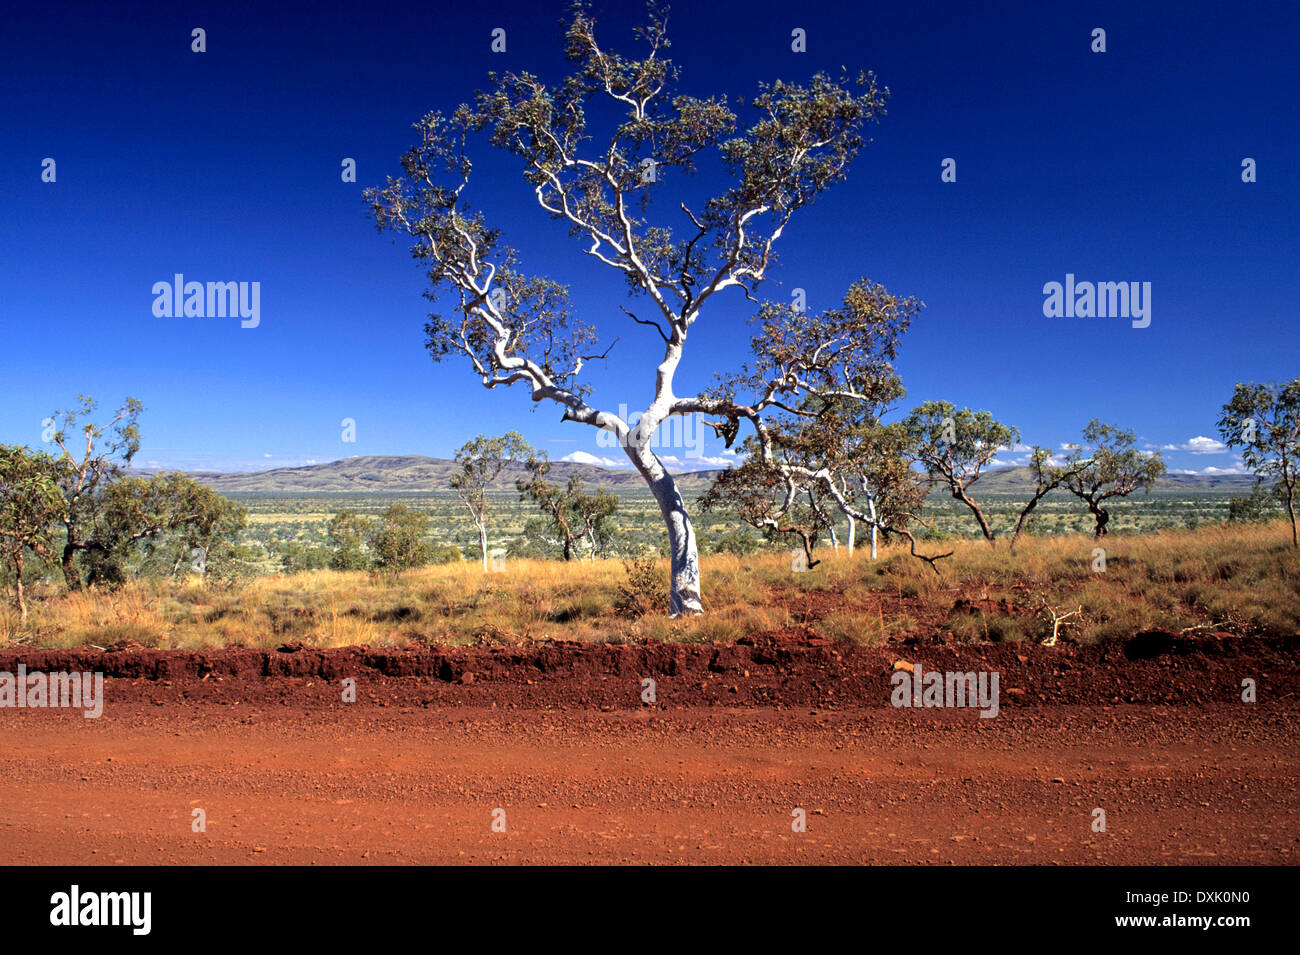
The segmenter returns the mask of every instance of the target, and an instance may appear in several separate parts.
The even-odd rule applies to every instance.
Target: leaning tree
[[[689,334],[715,297],[734,289],[750,299],[773,261],[773,250],[794,214],[843,178],[865,141],[862,128],[882,114],[888,93],[869,73],[836,79],[819,72],[805,86],[782,81],[762,85],[744,108],[753,117],[746,127],[724,97],[701,98],[672,91],[679,73],[667,58],[666,14],[654,9],[637,35],[648,48],[641,58],[628,58],[599,46],[591,14],[579,4],[566,25],[567,55],[575,67],[560,84],[549,84],[529,72],[489,74],[490,88],[449,115],[431,112],[415,125],[419,140],[400,160],[404,174],[364,193],[377,227],[404,233],[414,240],[412,253],[429,278],[431,300],[445,293],[452,309],[431,314],[426,328],[428,350],[435,361],[463,354],[485,388],[524,385],[533,399],[563,406],[563,419],[610,431],[649,486],[666,523],[671,561],[670,614],[702,611],[696,536],[682,496],[651,443],[659,426],[672,415],[713,414],[733,436],[743,419],[761,434],[763,413],[810,390],[856,393],[854,379],[827,381],[832,354],[855,349],[851,327],[828,328],[802,314],[791,316],[754,364],[772,371],[751,401],[721,390],[680,397],[676,379]],[[585,363],[609,352],[593,324],[573,316],[566,286],[522,268],[519,254],[468,200],[471,141],[481,135],[522,162],[524,179],[538,206],[581,241],[583,254],[621,277],[645,306],[640,315],[624,307],[625,316],[659,337],[646,369],[653,396],[635,424],[594,401],[582,374]],[[666,205],[661,181],[693,172],[710,155],[727,179],[726,187],[693,208],[684,200]],[[599,132],[587,120],[617,117]]]
[[[905,426],[912,439],[912,457],[925,468],[931,482],[945,486],[954,499],[965,505],[972,513],[984,538],[992,545],[996,536],[983,509],[971,496],[970,489],[999,452],[1015,445],[1021,437],[1018,430],[993,418],[990,412],[959,409],[948,401],[929,401],[916,408],[906,419]]]

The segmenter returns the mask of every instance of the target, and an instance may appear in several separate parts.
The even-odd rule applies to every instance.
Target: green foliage
[[[525,460],[533,455],[533,449],[518,432],[511,431],[502,436],[489,438],[480,435],[457,450],[455,459],[459,468],[450,478],[450,486],[469,509],[479,534],[480,556],[486,572],[488,562],[488,540],[486,527],[487,489],[498,477],[506,465],[514,461]]]
[[[335,515],[330,521],[327,533],[329,544],[333,552],[329,564],[334,570],[364,570],[371,568],[372,560],[369,550],[369,540],[374,531],[374,525],[372,521],[352,511],[345,510]]]
[[[430,547],[428,563],[442,565],[460,562],[465,559],[459,546],[452,545],[448,546]]]
[[[1238,383],[1229,402],[1223,406],[1218,426],[1226,444],[1231,448],[1239,449],[1245,464],[1261,478],[1274,478],[1278,495],[1290,519],[1293,546],[1300,546],[1295,503],[1297,484],[1300,479],[1300,377],[1283,384]]]
[[[298,542],[291,542],[279,552],[280,569],[287,574],[324,569],[330,566],[333,555],[328,547],[312,546]]]
[[[1166,472],[1166,466],[1159,452],[1147,453],[1136,448],[1134,434],[1094,418],[1083,431],[1083,450],[1088,452],[1086,459],[1075,459],[1072,470],[1062,482],[1062,486],[1082,500],[1095,518],[1094,536],[1105,536],[1110,517],[1104,502],[1117,497],[1125,497],[1137,490],[1148,492],[1157,479]]]
[[[642,557],[624,563],[625,579],[619,582],[615,606],[616,612],[624,616],[638,617],[661,610],[668,601],[668,593],[663,572],[658,560],[652,557]]]
[[[13,445],[0,445],[0,559],[14,583],[16,603],[25,622],[26,608],[22,583],[25,559],[30,555],[43,558],[48,556],[54,546],[53,531],[55,524],[66,516],[67,503],[57,483],[57,464],[50,455]]]
[[[428,516],[412,509],[403,504],[391,504],[383,514],[373,539],[374,566],[382,570],[395,572],[424,565],[429,562],[429,547],[425,540],[429,521]]]
[[[1280,483],[1270,491],[1261,485],[1257,485],[1249,496],[1236,496],[1229,501],[1227,518],[1230,523],[1263,523],[1279,517],[1284,499],[1284,488]]]
[[[714,539],[705,539],[702,548],[704,553],[732,554],[742,556],[753,554],[762,549],[762,541],[746,530],[733,530],[725,533]]]
[[[63,519],[65,536],[60,562],[68,589],[79,589],[83,582],[74,560],[78,553],[95,550],[102,551],[93,536],[103,489],[120,478],[139,448],[140,438],[138,419],[143,404],[129,397],[107,422],[96,423],[90,419],[98,404],[89,396],[78,396],[78,408],[52,415],[55,426],[51,439],[59,448],[57,479],[67,505]]]
[[[102,489],[86,550],[89,583],[117,585],[132,575],[181,576],[189,572],[226,577],[239,575],[238,564],[247,558],[237,555],[239,533],[248,523],[245,509],[220,494],[180,473],[165,473],[146,478],[119,478]]]
[[[618,507],[618,499],[605,489],[589,494],[583,490],[583,481],[579,475],[573,474],[563,488],[547,480],[551,467],[544,454],[530,454],[524,466],[531,477],[516,484],[522,498],[529,499],[538,506],[549,522],[546,532],[536,535],[536,540],[554,539],[564,560],[570,560],[575,556],[602,557],[612,549],[614,530],[611,519]]]

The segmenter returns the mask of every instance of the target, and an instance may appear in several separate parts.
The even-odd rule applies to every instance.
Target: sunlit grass
[[[1027,538],[1014,550],[969,539],[922,546],[925,553],[954,550],[937,575],[898,545],[883,547],[877,561],[822,549],[817,567],[796,573],[788,552],[703,557],[705,616],[671,621],[660,611],[632,617],[620,592],[630,579],[621,561],[574,562],[510,560],[503,572],[484,573],[475,561],[432,566],[393,575],[325,570],[256,578],[232,589],[206,586],[194,577],[182,582],[136,581],[116,590],[62,593],[51,584],[34,587],[29,622],[20,630],[16,610],[0,609],[0,641],[52,648],[133,643],[155,648],[274,647],[291,641],[318,647],[519,644],[561,640],[631,642],[647,639],[709,644],[772,631],[819,635],[868,646],[913,635],[963,642],[1041,640],[1051,630],[1038,608],[1083,609],[1065,633],[1086,641],[1126,635],[1151,627],[1272,635],[1300,633],[1300,553],[1290,547],[1287,527],[1275,524],[1111,535],[1099,542],[1084,534]]]

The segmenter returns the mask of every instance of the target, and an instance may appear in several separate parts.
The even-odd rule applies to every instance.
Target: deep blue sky
[[[373,230],[359,194],[393,172],[421,113],[452,108],[484,85],[487,70],[530,70],[554,79],[565,66],[558,26],[563,3],[473,4],[20,4],[9,9],[0,39],[0,262],[0,441],[39,445],[42,418],[86,392],[110,406],[128,394],[144,401],[142,465],[237,470],[369,454],[449,454],[472,435],[519,429],[556,458],[576,451],[604,455],[590,427],[560,423],[557,406],[534,406],[521,388],[486,392],[457,359],[435,367],[423,351],[424,281],[402,244]],[[817,69],[873,69],[893,93],[888,112],[845,184],[791,222],[765,294],[782,299],[803,286],[813,310],[831,305],[862,274],[928,304],[903,344],[900,365],[911,405],[934,397],[989,410],[1033,441],[1058,446],[1096,416],[1135,430],[1149,447],[1188,446],[1196,437],[1215,437],[1214,421],[1234,382],[1300,375],[1300,128],[1296,111],[1300,24],[1297,3],[784,3],[719,0],[675,5],[669,29],[685,92],[751,96],[758,80],[804,80]],[[619,346],[591,371],[600,405],[643,407],[653,381],[642,360],[659,339],[621,315],[622,288],[534,206],[513,159],[482,154],[470,195],[525,253],[524,267],[571,284],[576,303]],[[1152,325],[1136,330],[1124,319],[1045,319],[1042,286],[1069,273],[1094,281],[1151,281]],[[242,330],[237,319],[154,318],[151,286],[179,272],[194,280],[261,282],[261,327]],[[738,292],[718,301],[693,330],[677,391],[682,395],[745,358],[747,304]],[[602,45],[630,52],[642,4],[599,2],[595,8]],[[1174,469],[1232,468],[1229,454],[1168,451]],[[489,52],[492,28],[506,28],[508,53]],[[342,158],[357,159],[358,183],[340,182]],[[940,182],[942,158],[957,158],[958,182]],[[790,52],[792,28],[808,31],[808,53]],[[190,52],[190,30],[207,29],[207,53]],[[1092,28],[1107,29],[1107,53],[1089,51]],[[1258,161],[1258,182],[1241,182],[1242,158]],[[356,419],[357,442],[341,442],[341,419]],[[41,182],[43,158],[57,160],[57,183]]]

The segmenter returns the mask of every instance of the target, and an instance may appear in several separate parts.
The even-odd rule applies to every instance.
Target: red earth
[[[0,862],[11,864],[749,863],[1290,864],[1300,852],[1300,755],[1296,744],[1298,640],[1151,633],[1094,647],[1013,644],[863,648],[796,634],[774,634],[733,645],[546,646],[401,650],[45,651],[0,651],[0,672],[101,670],[106,676],[104,714],[96,720],[67,709],[0,709]],[[990,719],[971,709],[893,707],[890,677],[900,663],[945,671],[997,671],[1001,712]],[[342,701],[343,679],[356,679],[356,702]],[[1241,700],[1245,679],[1256,681],[1257,703]],[[193,831],[201,808],[207,831]],[[642,698],[653,679],[654,703]]]

